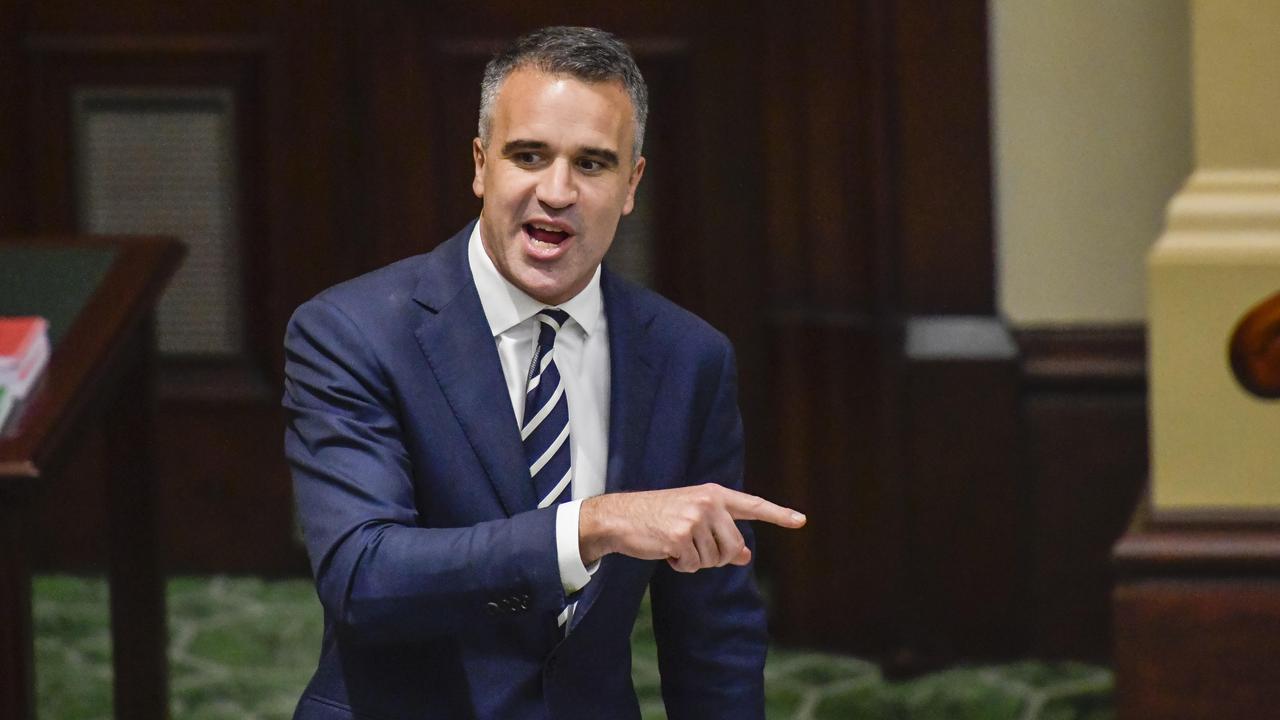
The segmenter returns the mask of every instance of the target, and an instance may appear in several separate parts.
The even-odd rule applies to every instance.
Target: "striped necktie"
[[[527,462],[538,502],[537,508],[544,508],[570,499],[572,471],[568,403],[563,382],[556,364],[554,350],[556,335],[570,316],[563,310],[549,308],[538,312],[540,332],[528,373],[524,415],[521,431]]]

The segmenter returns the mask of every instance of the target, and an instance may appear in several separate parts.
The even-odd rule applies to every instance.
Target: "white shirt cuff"
[[[599,559],[589,568],[584,565],[580,553],[579,530],[579,516],[582,498],[557,505],[556,528],[556,537],[558,562],[562,586],[567,595],[581,590],[588,583],[599,566]]]

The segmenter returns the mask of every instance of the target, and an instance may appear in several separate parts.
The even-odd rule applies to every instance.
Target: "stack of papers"
[[[47,321],[40,317],[0,317],[0,427],[2,427],[14,404],[24,398],[47,364],[50,352]]]

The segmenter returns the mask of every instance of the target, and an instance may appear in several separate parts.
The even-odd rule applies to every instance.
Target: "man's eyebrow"
[[[509,155],[517,152],[546,150],[548,146],[545,142],[531,140],[518,139],[507,142],[503,145],[501,150],[503,155]]]
[[[609,166],[619,166],[619,155],[614,151],[602,148],[593,148],[589,147],[582,150],[581,155],[585,157],[597,160]]]

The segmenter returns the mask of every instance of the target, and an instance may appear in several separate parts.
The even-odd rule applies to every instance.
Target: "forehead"
[[[494,107],[493,130],[504,141],[523,139],[545,141],[572,141],[576,144],[606,144],[616,150],[630,144],[634,130],[633,106],[621,81],[587,82],[567,74],[549,73],[528,67],[515,69],[502,83]]]

